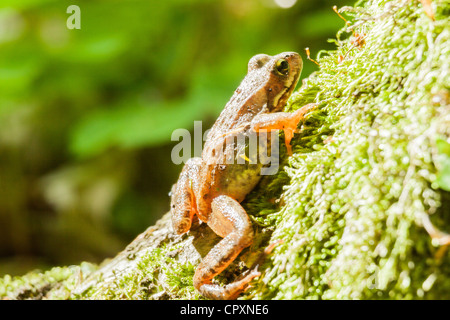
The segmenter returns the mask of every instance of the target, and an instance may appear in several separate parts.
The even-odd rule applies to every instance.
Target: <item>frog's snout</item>
[[[284,55],[285,55],[285,59],[288,59],[294,57],[299,57],[299,54],[295,52],[285,52]]]
[[[288,61],[290,65],[296,69],[301,69],[302,65],[302,60],[300,56],[297,52],[285,52],[284,54],[283,52],[284,58],[284,59]]]

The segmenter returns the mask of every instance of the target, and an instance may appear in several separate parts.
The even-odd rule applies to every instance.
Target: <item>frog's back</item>
[[[246,126],[259,114],[278,112],[285,104],[287,99],[294,88],[301,70],[301,59],[297,53],[286,52],[272,57],[264,54],[255,56],[249,61],[247,74],[225,107],[209,132],[202,154],[201,182],[197,196],[200,215],[203,219],[209,210],[209,205],[214,197],[221,194],[229,195],[240,202],[253,189],[260,179],[262,165],[250,163],[241,164],[237,163],[241,156],[245,159],[246,155],[242,152],[246,147],[246,143],[234,141],[235,133],[247,135]]]
[[[257,78],[258,74],[254,71],[246,77],[235,91],[232,97],[226,105],[211,129],[208,135],[207,141],[205,145],[210,142],[215,144],[217,139],[218,139],[234,129],[239,128],[250,122],[258,114],[264,111],[265,104],[267,103],[266,95],[264,93],[263,79]]]

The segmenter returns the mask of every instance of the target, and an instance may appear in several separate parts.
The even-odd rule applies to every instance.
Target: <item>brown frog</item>
[[[223,286],[212,283],[212,279],[219,274],[238,256],[241,251],[252,243],[254,234],[250,219],[240,203],[256,185],[261,177],[260,171],[262,164],[247,163],[243,164],[231,163],[227,157],[234,152],[243,149],[239,142],[231,142],[227,137],[232,132],[255,132],[260,135],[263,130],[284,130],[286,146],[289,154],[291,154],[290,142],[299,122],[303,120],[306,113],[316,107],[312,104],[307,105],[293,113],[280,112],[297,84],[302,68],[302,60],[298,53],[292,52],[286,52],[273,56],[260,54],[251,58],[248,65],[248,73],[234,93],[208,134],[201,157],[189,159],[185,165],[176,184],[172,187],[171,198],[171,209],[173,228],[179,235],[189,231],[195,214],[218,235],[223,238],[204,258],[196,270],[193,281],[196,289],[204,296],[211,299],[235,299],[243,292],[252,279],[260,275],[257,269],[249,270],[247,274],[235,281]]]

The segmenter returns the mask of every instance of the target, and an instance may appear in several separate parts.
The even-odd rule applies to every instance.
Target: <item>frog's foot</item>
[[[296,130],[299,123],[305,119],[305,115],[309,112],[317,108],[319,104],[311,103],[306,105],[292,113],[284,112],[271,113],[263,114],[256,116],[252,121],[251,125],[251,129],[256,132],[266,130],[284,130],[285,138],[285,142],[287,149],[288,154],[292,156],[292,147],[290,143]]]
[[[277,245],[284,243],[284,241],[285,240],[282,239],[278,240],[272,243],[267,247],[265,248],[264,253],[266,256],[270,254]]]
[[[201,162],[201,158],[191,158],[186,163],[176,184],[172,187],[171,196],[171,210],[172,224],[174,229],[177,234],[182,234],[188,231],[191,227],[194,215],[197,211],[196,203],[194,193],[194,181],[198,180],[198,173]]]
[[[250,269],[251,270],[258,270],[259,266],[262,265],[262,264],[266,258],[273,250],[276,246],[284,242],[284,240],[278,240],[266,247],[263,252],[261,252],[257,258],[253,263]]]
[[[248,287],[250,282],[255,278],[260,276],[261,274],[257,269],[253,269],[241,279],[229,284],[222,286],[215,284],[210,283],[208,284],[204,284],[200,287],[199,292],[204,296],[210,299],[221,300],[233,300],[237,299],[240,294],[244,292]]]
[[[208,221],[208,226],[217,234],[223,238],[204,258],[196,270],[194,277],[194,286],[202,295],[210,299],[235,299],[245,290],[251,280],[259,275],[258,271],[254,270],[241,279],[223,286],[218,285],[211,282],[214,277],[219,274],[238,256],[241,251],[252,243],[254,234],[249,217],[238,201],[235,200],[228,196],[222,195],[212,200],[211,207],[212,211]]]

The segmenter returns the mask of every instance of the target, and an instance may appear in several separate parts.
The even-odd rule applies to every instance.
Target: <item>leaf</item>
[[[439,137],[436,142],[438,150],[439,156],[439,161],[440,167],[438,170],[437,180],[436,181],[440,188],[447,191],[450,191],[450,145],[447,141],[440,137]]]
[[[449,143],[442,137],[438,137],[436,140],[436,144],[438,149],[438,153],[441,155],[445,155],[449,157],[450,157],[450,143]]]
[[[450,191],[450,159],[448,156],[445,160],[443,167],[439,171],[438,176],[436,181],[441,189],[448,191]]]

